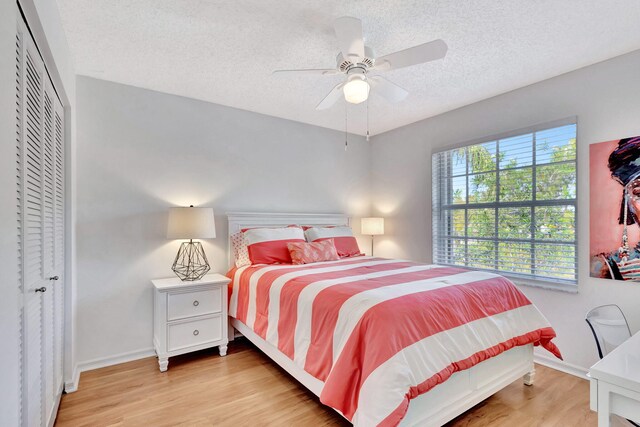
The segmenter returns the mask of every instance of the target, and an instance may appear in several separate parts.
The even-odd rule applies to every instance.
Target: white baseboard
[[[67,381],[65,381],[64,386],[64,392],[67,393],[71,393],[77,391],[79,382],[80,375],[80,371],[78,367],[78,365],[76,365],[73,370],[73,374],[71,380]]]
[[[154,348],[151,347],[130,352],[122,353],[115,355],[102,358],[98,358],[83,362],[78,363],[76,371],[77,373],[77,380],[75,377],[73,383],[69,382],[69,389],[67,389],[67,384],[65,384],[65,391],[70,392],[76,391],[78,386],[80,374],[83,372],[119,364],[157,355],[156,354]]]
[[[587,374],[588,370],[584,368],[561,360],[544,355],[534,354],[534,362],[547,367],[572,375],[588,380]]]
[[[80,372],[84,372],[105,367],[128,362],[148,357],[155,356],[155,351],[153,347],[142,349],[130,352],[122,353],[102,358],[98,358],[83,362],[80,362],[78,365]]]

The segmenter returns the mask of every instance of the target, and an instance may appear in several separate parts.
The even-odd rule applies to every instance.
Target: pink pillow
[[[304,233],[308,242],[318,242],[333,238],[335,246],[340,257],[349,257],[362,255],[352,231],[349,226],[330,226],[326,227],[311,227],[306,229]]]
[[[304,232],[299,226],[290,226],[289,227],[271,228],[254,228],[241,230],[244,235],[245,241],[247,245],[248,253],[251,264],[291,264],[291,259],[287,245],[288,243],[305,242]]]
[[[340,258],[338,255],[333,239],[322,240],[324,241],[310,243],[304,242],[291,242],[287,244],[293,264],[307,264],[317,262],[339,260]]]

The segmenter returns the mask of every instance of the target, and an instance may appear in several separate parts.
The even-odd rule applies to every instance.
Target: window
[[[517,278],[540,280],[569,284],[576,284],[576,122],[559,125],[542,127],[433,154],[432,160],[433,232],[433,257],[435,263],[496,271]]]

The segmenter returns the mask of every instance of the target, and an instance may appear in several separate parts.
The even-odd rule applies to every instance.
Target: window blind
[[[500,138],[496,138],[433,154],[432,159],[432,189],[433,257],[435,263],[489,270],[529,279],[560,282],[575,284],[577,279],[576,240],[576,123],[570,123]]]

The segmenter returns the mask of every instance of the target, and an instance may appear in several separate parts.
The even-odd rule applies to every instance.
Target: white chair
[[[617,305],[612,304],[597,307],[588,312],[585,319],[591,329],[595,339],[600,359],[604,357],[623,342],[631,337],[631,333],[626,319],[623,312]]]
[[[631,337],[630,328],[622,310],[616,305],[612,304],[597,307],[588,312],[585,319],[590,327],[595,339],[599,355],[601,359],[625,341]],[[640,427],[640,426],[631,420],[626,420],[634,426]]]

